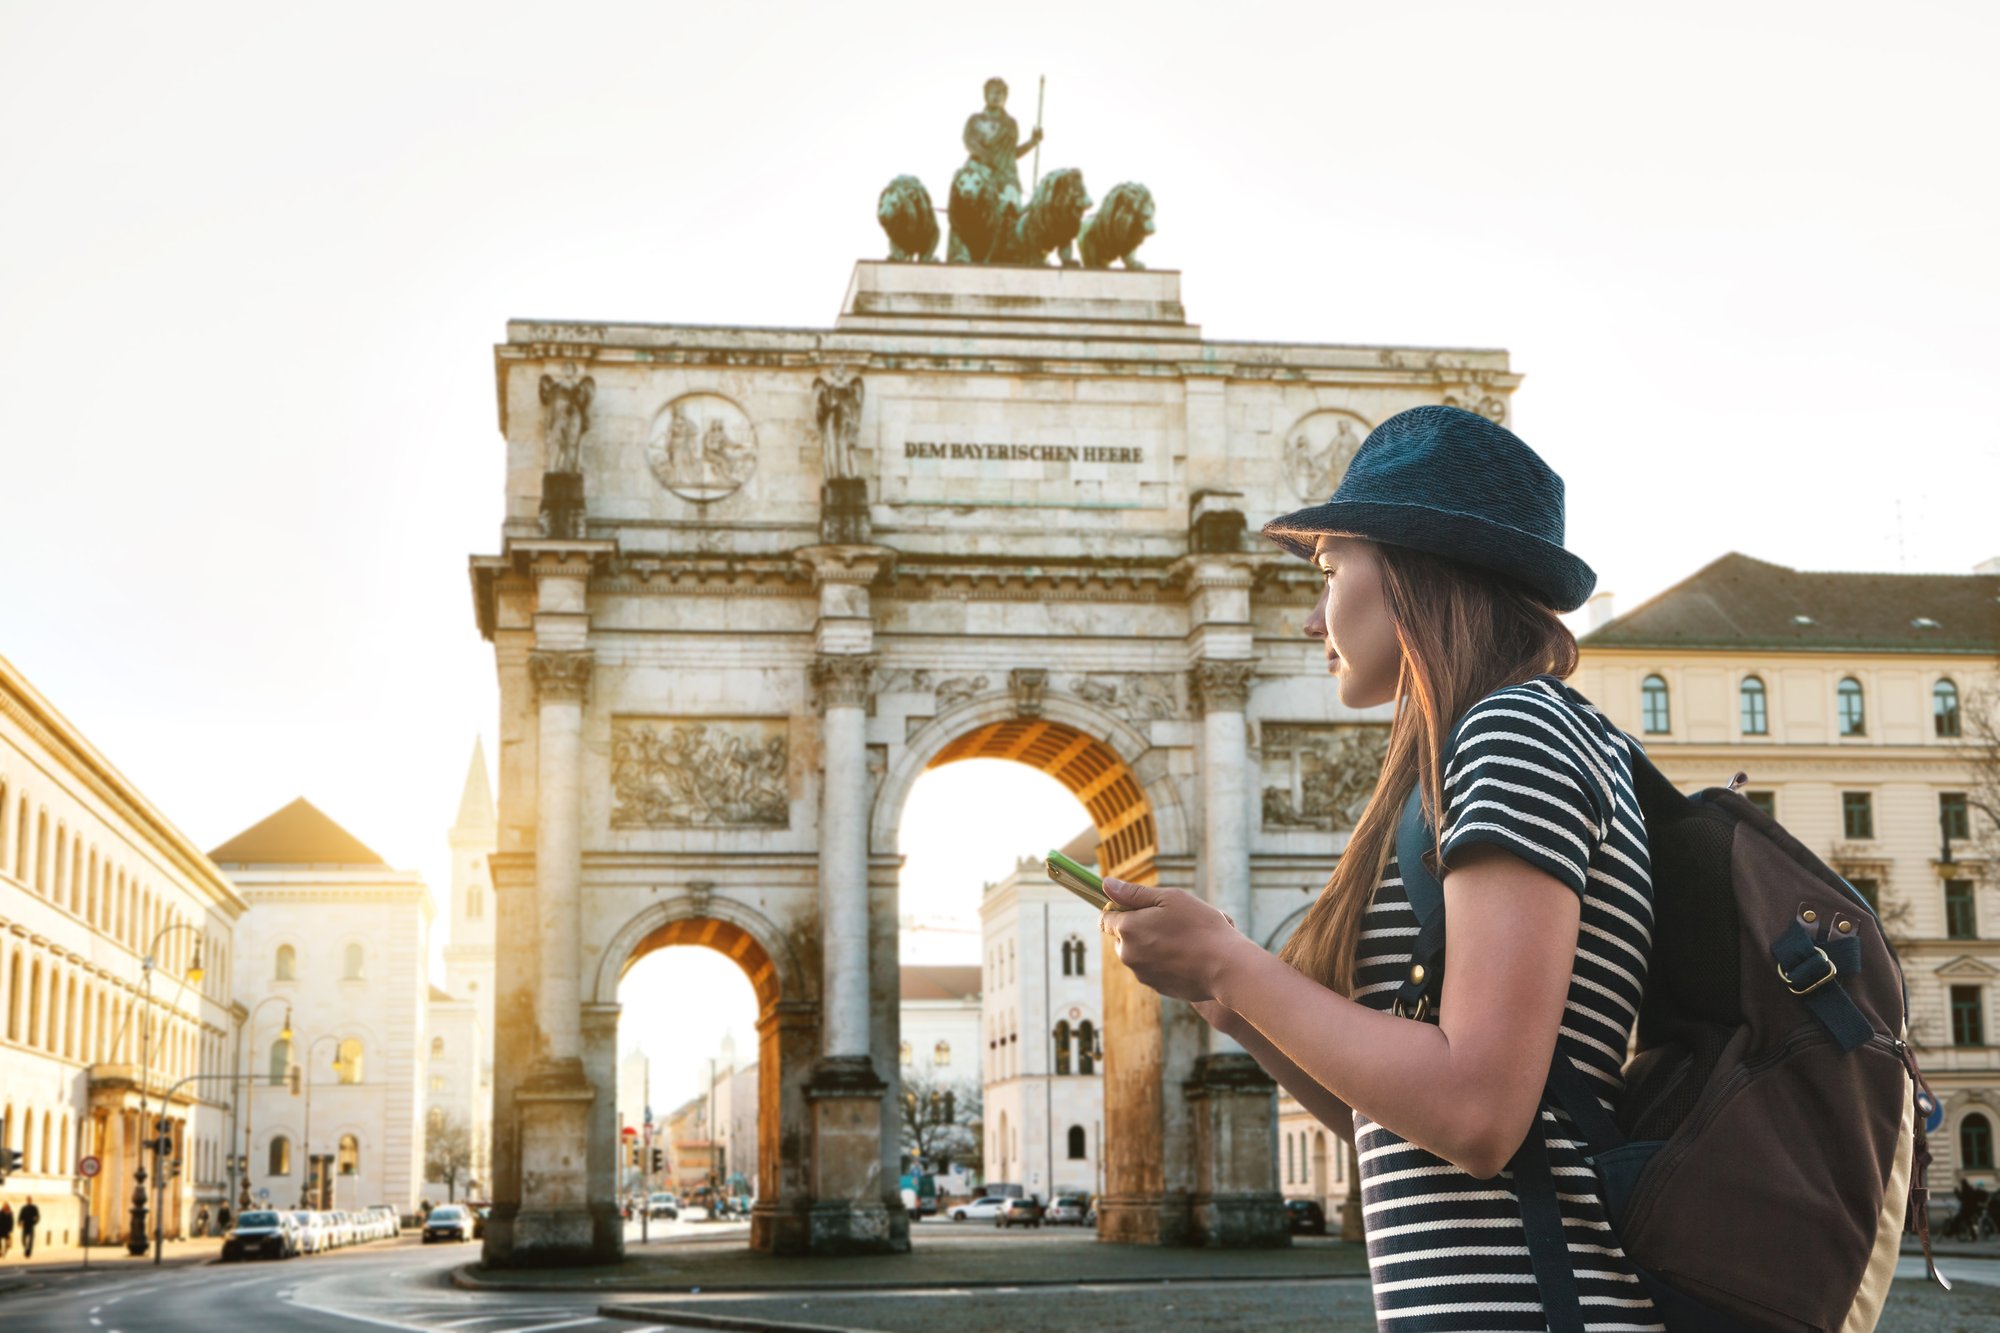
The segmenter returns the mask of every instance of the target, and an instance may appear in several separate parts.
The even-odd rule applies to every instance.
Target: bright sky
[[[1048,77],[1044,168],[1079,165],[1096,194],[1128,178],[1151,187],[1161,228],[1141,257],[1182,271],[1190,316],[1220,338],[1502,346],[1525,375],[1513,424],[1568,480],[1570,540],[1628,607],[1731,548],[1802,567],[1963,571],[1999,552],[2000,439],[1986,396],[2000,358],[2000,174],[1992,170],[2000,9],[1980,4],[1009,4],[1003,13],[861,4],[94,5],[0,2],[0,578],[0,646],[158,805],[207,848],[303,793],[395,863],[448,882],[445,837],[475,733],[496,753],[493,659],[474,629],[465,558],[497,549],[502,475],[490,352],[509,317],[827,326],[856,259],[885,254],[873,203],[890,176],[917,173],[941,199],[986,76],[1009,78],[1016,117],[1032,124],[1037,74]],[[1008,790],[975,785],[905,832],[914,884],[958,902],[1073,825],[1053,815],[975,849],[965,811],[1011,808]]]

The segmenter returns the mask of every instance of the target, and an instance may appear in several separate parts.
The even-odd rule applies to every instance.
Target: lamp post
[[[306,1158],[306,1177],[309,1187],[316,1185],[315,1164],[311,1146],[310,1125],[313,1081],[310,1076],[312,1065],[312,1053],[322,1041],[339,1041],[337,1034],[326,1034],[314,1039],[309,1045],[307,1059],[302,1063],[306,1073],[304,1080],[304,1093],[305,1099],[303,1141]],[[316,1197],[310,1205],[302,1200],[300,1206],[323,1210],[327,1205]],[[336,1053],[335,1068],[339,1069],[339,1061]],[[315,1196],[320,1192],[315,1188]]]
[[[186,980],[199,984],[205,975],[200,959],[200,931],[193,923],[177,923],[161,928],[152,939],[142,960],[141,1066],[139,1084],[139,1128],[144,1138],[135,1172],[127,1241],[128,1253],[135,1257],[143,1256],[148,1248],[147,1226],[146,1151],[149,1147],[154,1155],[154,1176],[159,1176],[160,1141],[164,1136],[164,1129],[151,1123],[147,1103],[147,1086],[150,1080],[150,1035],[152,1020],[151,978],[156,964],[156,952],[161,941],[171,934],[182,931],[196,933],[197,940],[191,964],[185,975]]]
[[[255,1091],[257,1084],[255,1031],[257,1015],[265,1005],[283,1001],[286,1005],[286,1014],[279,1038],[288,1044],[287,1056],[289,1065],[289,1045],[293,1038],[291,1003],[280,996],[269,996],[253,1007],[246,1025],[251,1049],[251,1065],[247,1081],[248,1093],[245,1114],[244,1164],[238,1202],[238,1213],[247,1210],[251,1203],[251,1188],[250,1184],[254,1123]]]

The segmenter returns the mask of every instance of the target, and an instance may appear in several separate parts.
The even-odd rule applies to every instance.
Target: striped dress
[[[1643,825],[1632,783],[1629,743],[1588,701],[1551,674],[1493,692],[1470,709],[1454,731],[1445,762],[1444,860],[1471,843],[1494,843],[1555,877],[1582,898],[1581,931],[1557,1047],[1610,1097],[1622,1086],[1620,1070],[1646,977],[1652,934],[1651,875]],[[1537,1330],[1545,1327],[1510,1172],[1482,1181],[1355,1113],[1364,1217],[1378,1323],[1385,1330]],[[1664,1329],[1609,1227],[1594,1171],[1584,1160],[1566,1116],[1544,1109],[1550,1153],[1585,1319],[1592,1330]],[[1393,855],[1362,923],[1355,998],[1372,1008],[1387,1009],[1410,964],[1416,925]]]

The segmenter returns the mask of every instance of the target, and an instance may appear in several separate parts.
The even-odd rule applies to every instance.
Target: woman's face
[[[1325,644],[1329,673],[1337,677],[1340,701],[1348,707],[1363,708],[1393,701],[1399,681],[1401,652],[1383,594],[1382,569],[1377,546],[1363,539],[1339,536],[1322,536],[1313,557],[1324,579],[1320,596],[1304,625],[1304,634]]]

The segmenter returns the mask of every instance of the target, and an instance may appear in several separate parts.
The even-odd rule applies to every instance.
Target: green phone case
[[[1065,856],[1059,851],[1050,851],[1045,859],[1051,864],[1062,868],[1096,889],[1102,891],[1102,880],[1098,873]]]

